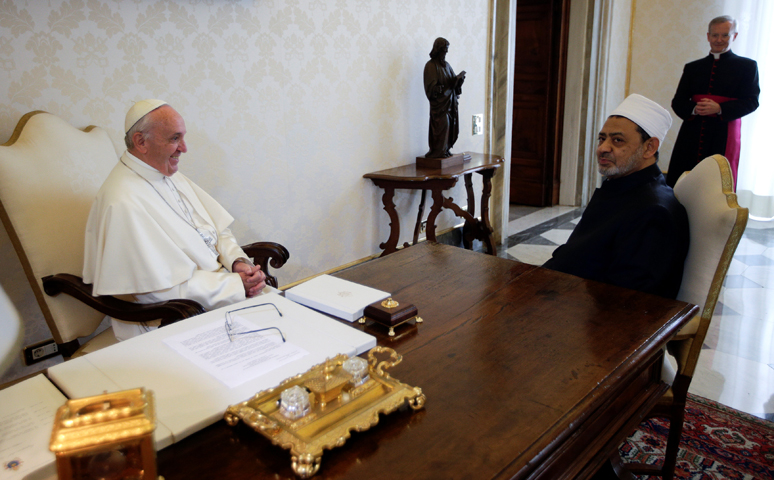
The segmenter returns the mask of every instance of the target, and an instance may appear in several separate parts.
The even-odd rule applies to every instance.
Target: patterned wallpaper
[[[181,169],[216,198],[237,218],[234,229],[240,241],[275,240],[291,250],[291,262],[279,273],[282,285],[373,254],[389,234],[388,217],[380,206],[381,191],[362,178],[363,173],[409,163],[427,150],[427,102],[423,95],[421,73],[434,39],[444,35],[451,43],[448,59],[456,71],[468,71],[460,106],[461,135],[456,147],[460,150],[484,151],[484,136],[471,137],[470,115],[485,112],[489,0],[380,1],[376,0],[192,0],[174,1],[128,0],[0,0],[0,140],[5,142],[22,114],[39,108],[58,115],[77,127],[96,124],[108,130],[120,154],[124,113],[135,100],[150,97],[166,99],[187,119],[189,152],[182,158]],[[628,92],[643,94],[668,107],[685,63],[707,53],[706,24],[714,15],[737,13],[722,0],[629,0],[609,3],[612,25],[604,103],[616,104],[624,96],[629,25],[631,20],[632,38]],[[48,338],[40,315],[26,307],[34,302],[5,232],[0,232],[0,281],[25,318],[36,318],[28,339]],[[419,193],[397,192],[395,202],[401,217],[402,242],[410,239]],[[661,166],[666,167],[681,120],[673,115],[675,122],[662,149]],[[438,228],[454,225],[454,218],[441,214]],[[464,204],[464,189],[458,186],[450,195]]]
[[[197,0],[175,1],[125,0],[0,0],[0,94],[5,100],[0,107],[0,138],[7,139],[21,115],[35,109],[47,110],[80,127],[95,123],[109,131],[118,153],[122,152],[123,118],[132,102],[147,97],[167,99],[186,119],[188,149],[180,169],[214,196],[237,220],[233,229],[241,243],[269,239],[283,244],[291,251],[291,262],[280,272],[282,285],[379,252],[378,244],[388,238],[387,214],[380,207],[380,192],[362,174],[408,163],[427,150],[428,104],[422,88],[422,71],[435,37],[444,35],[451,43],[448,60],[456,71],[468,71],[460,106],[461,134],[454,150],[483,151],[483,136],[471,137],[471,115],[485,112],[488,1],[264,0]],[[395,199],[402,217],[402,242],[410,239],[419,194],[402,192]],[[441,215],[438,228],[454,225],[452,216]],[[465,189],[457,187],[451,195],[461,201]]]

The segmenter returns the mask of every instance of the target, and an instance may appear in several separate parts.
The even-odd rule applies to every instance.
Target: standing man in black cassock
[[[446,158],[452,156],[451,149],[459,136],[458,97],[462,91],[461,87],[465,79],[466,72],[464,71],[457,75],[445,59],[448,51],[449,43],[446,39],[439,37],[434,42],[433,48],[430,54],[431,59],[426,63],[423,76],[425,92],[430,104],[430,116],[428,142],[430,148],[425,158]]]
[[[667,184],[673,187],[682,173],[691,169],[708,155],[721,154],[727,158],[731,167],[735,186],[739,161],[741,133],[741,118],[758,109],[759,85],[757,63],[753,60],[738,56],[731,51],[731,46],[737,35],[737,21],[729,15],[713,18],[709,24],[707,36],[711,49],[708,56],[685,65],[683,73],[671,105],[673,110],[683,121],[673,151],[668,169]]]

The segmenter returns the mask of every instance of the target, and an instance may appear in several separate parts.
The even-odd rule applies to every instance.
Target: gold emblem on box
[[[416,410],[423,408],[426,398],[421,389],[404,384],[391,377],[385,370],[402,362],[402,357],[391,348],[376,346],[368,352],[368,375],[359,381],[349,381],[350,376],[343,366],[348,357],[342,354],[313,367],[305,373],[285,380],[277,387],[260,392],[247,401],[229,407],[224,416],[227,423],[233,427],[241,420],[277,445],[290,451],[293,471],[301,478],[309,478],[319,470],[323,450],[342,446],[349,437],[352,430],[365,431],[379,422],[379,414],[389,414],[405,404]],[[291,419],[281,413],[280,398],[282,392],[297,386],[308,391],[310,410],[300,418]],[[388,354],[390,358],[382,360],[376,357],[380,354]]]

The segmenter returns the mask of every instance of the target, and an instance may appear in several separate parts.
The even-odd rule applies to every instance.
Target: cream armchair
[[[627,465],[628,470],[638,475],[657,475],[667,479],[673,478],[682,430],[687,394],[724,280],[735,251],[744,232],[748,218],[748,209],[738,206],[728,161],[722,155],[714,155],[703,160],[692,171],[684,173],[677,182],[674,189],[676,197],[687,210],[690,226],[690,244],[680,290],[676,299],[698,305],[701,313],[684,327],[667,347],[677,361],[677,374],[671,387],[648,416],[670,418],[670,429],[663,467],[647,465]]]
[[[0,146],[0,215],[56,343],[65,358],[93,350],[116,341],[110,329],[96,337],[87,345],[81,346],[78,339],[93,334],[106,315],[128,321],[142,321],[161,319],[163,325],[204,312],[199,304],[189,300],[178,300],[149,305],[141,305],[108,296],[92,296],[90,285],[84,284],[80,277],[83,265],[84,232],[91,205],[99,188],[118,160],[114,146],[105,130],[91,126],[82,131],[73,127],[61,119],[45,112],[37,111],[23,115],[9,141]],[[242,248],[269,274],[269,265],[279,269],[288,261],[289,253],[282,245],[269,242],[258,242]],[[276,278],[268,275],[267,283],[277,287]]]

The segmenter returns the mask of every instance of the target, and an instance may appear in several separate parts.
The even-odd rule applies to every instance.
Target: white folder
[[[286,298],[315,309],[348,321],[352,322],[362,317],[364,309],[368,305],[388,298],[391,294],[373,288],[328,275],[321,275],[285,291]]]

